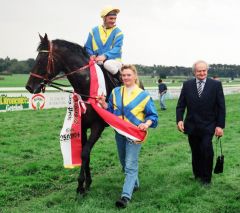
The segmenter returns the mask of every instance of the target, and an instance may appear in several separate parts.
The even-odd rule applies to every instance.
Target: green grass
[[[86,196],[75,200],[78,174],[79,169],[68,170],[63,168],[59,142],[59,134],[65,114],[65,109],[51,109],[39,111],[24,111],[0,113],[1,130],[0,135],[0,212],[55,212],[118,212],[114,205],[115,200],[119,198],[124,177],[118,159],[112,129],[107,128],[100,139],[96,144],[91,154],[91,164],[93,179],[91,190]],[[147,142],[142,146],[139,169],[141,185],[140,190],[135,193],[131,202],[127,209],[120,212],[133,212],[194,213],[240,213],[240,165],[239,161],[240,145],[240,130],[239,125],[240,115],[239,111],[240,101],[240,94],[236,95],[226,96],[227,112],[227,123],[223,140],[223,147],[225,158],[225,164],[224,173],[219,175],[213,175],[213,183],[211,187],[207,188],[192,180],[190,151],[186,136],[176,131],[175,116],[176,100],[167,100],[168,111],[159,111],[158,103],[156,103],[160,119],[158,128],[150,130]]]
[[[4,78],[4,80],[0,80],[0,88],[3,87],[25,87],[26,84],[28,80],[29,76],[29,74],[14,74],[12,75],[3,75],[1,76],[0,74],[0,77]],[[57,80],[59,81],[55,81],[57,82],[69,85],[69,82],[66,80]]]
[[[0,77],[5,78],[2,80],[0,80],[0,87],[25,87],[25,85],[29,76],[28,74],[16,74],[12,75],[4,75]]]

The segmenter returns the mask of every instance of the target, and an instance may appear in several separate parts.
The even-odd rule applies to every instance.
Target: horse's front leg
[[[82,160],[82,165],[80,171],[80,173],[78,179],[78,186],[76,192],[77,190],[77,194],[80,193],[80,194],[84,194],[85,192],[84,181],[85,183],[85,170],[83,164],[84,164],[83,162],[83,158]],[[84,148],[87,143],[87,129],[82,129],[82,153],[84,149]]]
[[[94,145],[97,141],[101,135],[105,127],[103,123],[102,122],[100,123],[95,123],[91,128],[91,132],[89,138],[88,143],[85,154],[84,158],[86,159],[85,170],[85,179],[86,177],[85,184],[86,190],[89,190],[90,186],[92,182],[91,174],[90,169],[90,154],[92,149]]]
[[[78,180],[78,184],[77,193],[83,194],[89,189],[92,182],[89,164],[90,164],[90,156],[91,150],[94,145],[99,138],[104,128],[104,126],[102,123],[100,124],[96,122],[96,123],[93,124],[91,128],[91,132],[88,140],[83,144],[82,153],[82,164],[80,174]]]

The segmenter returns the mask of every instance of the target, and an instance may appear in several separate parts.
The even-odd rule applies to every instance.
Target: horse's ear
[[[43,38],[40,34],[41,33],[38,33],[39,35],[39,37],[42,43],[43,39]]]
[[[45,32],[44,39],[46,41],[48,41],[48,37],[46,33]]]

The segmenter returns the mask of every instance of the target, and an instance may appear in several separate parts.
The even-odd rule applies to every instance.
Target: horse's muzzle
[[[40,84],[36,87],[38,88],[33,89],[30,85],[26,85],[25,89],[26,88],[31,94],[36,94],[41,92],[41,90],[44,94],[45,90],[45,85],[41,84]]]
[[[33,92],[32,88],[28,85],[26,85],[25,87],[30,93],[34,93]]]

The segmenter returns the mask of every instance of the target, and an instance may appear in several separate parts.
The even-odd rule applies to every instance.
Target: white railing
[[[55,108],[66,107],[69,93],[61,92],[53,88],[47,88],[47,92],[43,94],[37,94],[35,95],[28,93],[24,87],[15,87],[1,88],[0,86],[0,112],[12,111],[28,109],[42,109]],[[169,99],[178,98],[181,90],[180,86],[176,87],[168,87],[168,90],[166,98]],[[224,86],[224,95],[239,93],[240,95],[240,85],[236,85],[234,86]],[[149,92],[154,101],[159,99],[158,92],[158,87],[146,87],[145,89]],[[73,89],[70,86],[68,89],[69,90]]]

